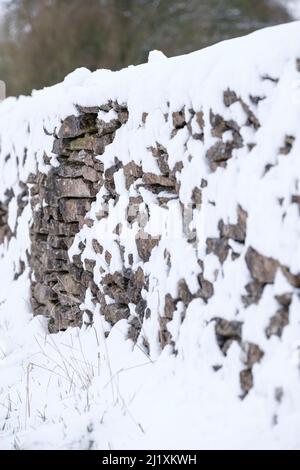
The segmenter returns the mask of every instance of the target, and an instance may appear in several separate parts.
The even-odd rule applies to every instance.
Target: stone
[[[50,235],[60,236],[64,236],[69,237],[77,234],[79,230],[79,228],[78,223],[73,222],[73,223],[66,224],[63,222],[58,222],[54,220],[51,220],[47,226],[48,230],[47,230]]]
[[[87,272],[88,270],[88,272],[93,274],[94,273],[94,269],[96,265],[96,261],[92,259],[84,259],[84,267]]]
[[[200,288],[197,293],[197,297],[199,297],[203,299],[206,302],[213,296],[214,292],[214,288],[212,283],[211,282],[204,279],[203,274],[199,274],[198,276],[198,280],[200,287]]]
[[[170,294],[166,294],[165,298],[164,313],[165,318],[169,320],[172,320],[174,312],[175,312],[176,308],[176,303],[175,301]]]
[[[225,238],[208,238],[206,241],[207,248],[206,249],[206,253],[208,254],[212,253],[216,255],[222,265],[224,262],[227,258],[229,251],[230,248],[228,244],[228,240]]]
[[[223,98],[224,103],[226,107],[230,107],[230,106],[238,101],[239,101],[239,99],[236,93],[233,91],[229,89],[228,89],[224,91]]]
[[[224,355],[226,355],[228,350],[231,345],[233,341],[241,342],[242,330],[242,323],[237,321],[228,321],[224,319],[220,318],[215,318],[215,331],[217,342]]]
[[[296,274],[293,274],[288,267],[282,266],[281,267],[282,272],[290,284],[295,288],[300,288],[300,273]]]
[[[93,239],[92,242],[92,246],[96,254],[102,254],[103,252],[103,248],[99,242],[97,241],[99,240]]]
[[[25,271],[26,267],[25,262],[23,260],[19,260],[19,267],[16,271],[14,275],[14,280],[18,280],[20,276],[21,277]]]
[[[127,289],[127,296],[129,300],[130,303],[139,304],[140,304],[140,308],[144,305],[143,302],[144,302],[141,297],[141,293],[142,289],[146,287],[146,281],[143,270],[140,266],[135,272],[132,272],[128,280]]]
[[[129,189],[132,184],[138,179],[142,177],[143,173],[142,168],[133,161],[131,161],[123,167],[126,183],[126,189]]]
[[[240,98],[240,102],[245,113],[246,113],[248,120],[247,118],[247,123],[246,125],[254,127],[255,130],[257,130],[261,127],[260,123],[258,119],[250,108],[248,104],[247,104],[241,99]]]
[[[170,332],[168,330],[167,326],[170,320],[168,318],[164,317],[159,317],[159,342],[161,346],[162,350],[165,346],[169,345],[174,346],[174,344],[172,341],[172,336]]]
[[[101,136],[108,134],[114,133],[121,125],[121,122],[117,119],[113,119],[107,122],[101,119],[97,118],[97,123],[98,135]]]
[[[285,138],[284,145],[280,148],[279,153],[284,155],[288,155],[291,151],[293,147],[295,141],[295,137],[291,135],[287,135]]]
[[[221,139],[224,133],[229,130],[236,131],[234,132],[239,133],[240,128],[238,124],[234,121],[232,120],[226,121],[222,116],[218,114],[214,114],[211,109],[210,114],[210,123],[212,128],[211,131],[212,136]]]
[[[57,281],[57,283],[53,286],[52,290],[57,293],[60,293],[65,292],[71,295],[75,295],[83,297],[85,293],[85,290],[79,282],[69,273],[65,274],[61,273],[57,273],[56,277]]]
[[[212,163],[217,163],[224,162],[228,160],[232,157],[232,150],[228,143],[225,143],[221,141],[218,141],[213,145],[209,148],[206,154],[206,157],[212,165]],[[214,168],[213,165],[212,168]]]
[[[59,196],[59,198],[91,198],[95,196],[95,192],[89,182],[87,182],[80,178],[75,179],[71,179],[57,178],[54,183],[55,191]]]
[[[183,279],[179,281],[178,286],[178,299],[182,301],[186,306],[193,300],[193,296],[190,291],[186,282],[184,279]]]
[[[85,150],[82,150],[78,151],[74,151],[70,153],[68,160],[70,162],[75,162],[83,164],[89,166],[94,167],[95,163],[93,157],[93,153],[89,151]]]
[[[284,293],[286,294],[276,295],[275,298],[279,304],[283,307],[287,308],[290,306],[292,299],[292,293]]]
[[[147,112],[143,112],[142,115],[142,116],[141,120],[143,124],[145,124],[148,116],[148,113]]]
[[[72,138],[80,136],[86,133],[95,132],[97,131],[95,116],[94,114],[89,114],[85,113],[87,114],[82,114],[78,116],[72,115],[67,117],[63,122],[58,133],[58,138]]]
[[[4,203],[0,201],[0,245],[4,242],[7,237],[8,241],[11,238],[12,234],[11,230],[8,224],[8,202]]]
[[[44,252],[47,258],[55,259],[60,260],[68,261],[69,259],[67,250],[55,248],[48,246],[47,247],[47,248]]]
[[[108,265],[109,267],[111,262],[112,257],[111,253],[109,253],[106,249],[105,254],[105,260]]]
[[[248,216],[247,212],[243,210],[241,206],[238,206],[238,220],[237,224],[230,224],[226,225],[222,220],[219,224],[220,233],[222,237],[226,237],[240,243],[244,243],[246,238],[247,220],[247,216]]]
[[[155,238],[145,232],[141,231],[139,231],[136,237],[136,244],[138,253],[141,259],[145,262],[149,261],[150,256],[153,249],[154,248],[159,244],[159,238]]]
[[[73,307],[82,303],[83,299],[80,297],[73,295],[72,295],[69,293],[59,293],[57,297],[58,297],[58,301],[61,306],[64,306]]]
[[[245,395],[253,388],[254,381],[253,378],[252,370],[250,369],[245,369],[240,372],[240,380],[241,388]]]
[[[86,288],[86,289],[91,287],[93,283],[93,273],[86,270],[81,270],[82,273],[80,279],[81,284]]]
[[[94,168],[90,167],[84,166],[82,170],[82,175],[84,179],[93,182],[102,181],[102,178]]]
[[[137,304],[136,307],[135,311],[138,316],[140,320],[141,321],[142,321],[145,315],[146,307],[147,309],[147,304],[146,300],[142,299],[140,299]]]
[[[242,345],[242,349],[245,355],[244,358],[244,362],[247,367],[252,368],[255,363],[259,363],[264,355],[264,353],[257,344],[252,343],[248,342],[244,342]]]
[[[110,108],[109,105],[105,105],[99,106],[86,106],[78,105],[77,103],[76,107],[79,113],[82,114],[86,113],[87,114],[98,114],[100,110],[109,111]],[[107,108],[106,106],[107,106],[109,107]]]
[[[134,317],[130,320],[129,321],[129,326],[127,335],[128,339],[132,340],[134,344],[136,343],[140,333],[142,326],[142,325],[138,317]]]
[[[196,112],[196,121],[201,130],[203,130],[205,125],[204,116],[204,115],[203,111],[198,111],[200,112]]]
[[[63,250],[67,250],[72,247],[73,242],[73,238],[71,237],[64,237],[52,235],[48,235],[47,239],[47,243],[54,248],[59,248]]]
[[[64,178],[77,178],[82,176],[83,166],[80,164],[69,162],[71,163],[67,162],[63,165],[59,165],[61,166],[55,171],[54,169],[53,173],[58,176]]]
[[[62,331],[66,330],[69,326],[81,326],[82,322],[82,313],[78,306],[68,307],[70,306],[63,306],[59,304],[56,305],[54,304],[51,310],[51,316],[49,321],[48,328],[50,333],[57,333],[58,331]]]
[[[162,175],[167,176],[171,175],[170,174],[170,169],[168,163],[168,159],[169,157],[166,148],[161,145],[161,144],[157,143],[155,147],[150,147],[151,152],[152,154],[155,158],[159,169]]]
[[[292,195],[291,202],[297,204],[299,207],[299,211],[300,209],[300,195]]]
[[[57,155],[64,156],[68,156],[69,151],[68,150],[70,142],[70,140],[68,139],[60,139],[56,138],[53,143],[52,152],[53,153]]]
[[[253,304],[257,304],[260,300],[263,293],[264,287],[266,285],[257,281],[252,281],[245,286],[245,290],[247,291],[247,295],[246,296],[242,296],[242,300],[245,306],[247,307]]]
[[[105,147],[111,143],[113,139],[112,135],[108,134],[110,135],[105,135],[101,137],[94,135],[86,135],[70,141],[67,148],[72,151],[76,151],[85,150],[93,151],[95,154],[99,155],[104,153]]]
[[[230,321],[220,318],[216,318],[215,320],[216,322],[215,327],[216,335],[218,336],[240,340],[242,335],[242,322],[238,321]]]
[[[59,202],[59,208],[62,215],[63,220],[67,223],[76,222],[80,222],[80,217],[85,216],[90,209],[92,200],[88,199],[80,199],[74,198],[76,199],[61,199]]]
[[[266,336],[269,338],[274,335],[280,337],[281,337],[284,329],[289,323],[289,309],[284,307],[279,310],[276,313],[272,318],[271,316],[270,322],[268,326],[265,331],[266,332]]]
[[[196,187],[195,187],[192,192],[192,199],[193,203],[197,206],[201,206],[202,202],[202,193],[200,188]]]
[[[175,178],[158,175],[151,173],[144,173],[143,178],[143,182],[147,185],[157,185],[167,187],[174,187],[175,183]]]
[[[263,284],[270,284],[274,282],[275,276],[279,265],[278,261],[277,261],[272,258],[266,257],[257,252],[256,250],[251,247],[249,247],[246,254],[245,258],[247,266],[250,272],[253,279]]]
[[[129,307],[127,305],[120,303],[115,303],[113,304],[108,305],[104,308],[104,312],[105,318],[106,320],[113,325],[117,323],[119,321],[123,319],[128,319],[130,315]]]
[[[173,123],[173,127],[176,129],[181,129],[186,126],[186,123],[185,114],[184,110],[182,110],[178,112],[173,112],[172,117]]]
[[[60,272],[67,272],[68,270],[68,262],[65,261],[60,259],[50,259],[46,257],[44,266],[45,272],[53,272],[51,271]]]
[[[45,304],[50,300],[54,300],[56,297],[55,293],[51,288],[46,285],[38,283],[34,285],[33,291],[33,295],[36,301],[40,304]]]

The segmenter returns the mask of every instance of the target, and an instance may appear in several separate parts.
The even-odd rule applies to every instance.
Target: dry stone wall
[[[14,234],[8,222],[10,201],[17,197],[18,216],[29,203],[31,208],[29,265],[31,272],[31,302],[33,314],[46,316],[50,333],[56,333],[69,327],[92,326],[95,313],[105,316],[107,337],[112,327],[122,320],[127,322],[129,339],[150,356],[167,347],[174,354],[178,354],[178,341],[180,330],[191,311],[197,310],[207,328],[213,325],[215,343],[222,357],[226,358],[233,346],[239,348],[241,397],[245,397],[255,383],[254,368],[260,365],[268,353],[266,344],[276,338],[280,341],[290,321],[290,311],[300,292],[300,270],[278,251],[269,257],[250,238],[258,211],[245,197],[235,197],[235,188],[229,183],[223,194],[219,192],[220,182],[228,180],[236,183],[249,172],[258,188],[268,187],[259,203],[272,200],[275,209],[270,218],[280,219],[279,232],[286,233],[285,220],[294,220],[300,215],[299,176],[289,178],[289,192],[275,198],[273,180],[280,195],[281,189],[279,167],[284,169],[294,154],[298,136],[287,132],[269,159],[259,161],[252,174],[250,156],[256,164],[258,159],[256,151],[263,145],[259,136],[265,125],[260,118],[266,101],[273,99],[281,78],[265,73],[257,78],[262,94],[243,94],[228,86],[220,91],[220,105],[184,105],[175,110],[168,101],[159,109],[141,113],[138,124],[131,124],[131,103],[117,101],[93,102],[93,106],[76,105],[76,112],[64,118],[51,137],[53,146],[52,155],[44,154],[45,171],[32,172],[27,180],[22,182],[17,196],[9,191],[0,204],[0,243],[6,243]],[[260,333],[251,339],[249,313],[265,315],[258,327]],[[221,361],[211,364],[216,373],[223,368]],[[293,73],[299,73],[299,60],[293,62]],[[233,209],[230,214],[225,210],[226,198]],[[158,128],[154,138],[148,132]],[[255,197],[256,186],[249,189]],[[279,278],[282,288],[276,288]],[[245,160],[249,166],[242,168]]]
[[[74,256],[70,261],[67,250],[72,246],[75,234],[79,232],[83,225],[93,222],[85,218],[103,183],[103,164],[94,157],[103,154],[106,146],[112,142],[115,131],[127,120],[127,111],[115,105],[109,105],[103,109],[117,109],[117,119],[108,123],[101,122],[96,118],[100,108],[82,109],[78,116],[69,116],[63,123],[53,144],[53,152],[57,154],[59,166],[51,169],[47,175],[41,173],[30,176],[32,210],[34,215],[31,230],[32,249],[30,263],[33,271],[32,294],[32,306],[35,315],[45,315],[49,317],[49,332],[57,332],[71,326],[80,326],[82,322],[82,313],[79,307],[84,299],[86,289],[90,286],[95,294],[92,267],[84,269],[80,256]]]
[[[116,155],[114,165],[104,171],[100,156],[104,153],[106,146],[113,142],[116,131],[127,122],[128,114],[127,108],[116,103],[109,103],[98,107],[88,108],[78,107],[78,114],[66,118],[54,139],[53,152],[57,155],[59,164],[47,174],[39,173],[29,178],[33,222],[30,230],[32,246],[30,261],[32,272],[32,307],[35,315],[46,315],[49,319],[49,332],[57,332],[72,326],[81,326],[83,313],[87,315],[86,324],[93,324],[93,312],[79,307],[84,303],[87,288],[91,292],[94,305],[99,303],[106,320],[112,325],[123,319],[127,319],[130,325],[128,333],[129,338],[136,342],[142,331],[144,319],[152,315],[145,294],[149,286],[148,276],[143,269],[143,264],[149,261],[153,249],[159,245],[160,239],[145,232],[144,201],[141,188],[152,194],[157,205],[168,209],[168,201],[179,200],[180,182],[179,176],[183,168],[182,161],[170,168],[167,149],[157,141],[156,147],[149,148],[159,170],[158,174],[147,172],[133,161],[123,165]],[[69,257],[68,251],[74,243],[75,236],[84,226],[93,227],[94,221],[86,216],[102,187],[105,192],[104,203],[115,202],[120,196],[115,187],[115,177],[119,170],[123,173],[127,192],[134,186],[137,194],[129,198],[127,213],[127,224],[137,223],[139,228],[135,241],[141,264],[134,270],[132,255],[125,261],[124,257],[125,247],[118,241],[123,266],[121,270],[113,272],[102,270],[101,284],[95,283],[94,274],[95,260],[81,257],[86,245],[82,240],[79,244],[79,254]],[[224,168],[232,157],[232,149],[244,147],[238,124],[233,121],[227,121],[211,111],[209,124],[205,122],[203,113],[183,109],[172,114],[172,139],[181,129],[186,129],[191,139],[203,141],[205,125],[211,125],[211,135],[217,138],[216,142],[206,153],[207,163],[213,173],[220,166]],[[292,275],[287,267],[281,266],[276,260],[265,257],[249,246],[245,256],[245,261],[252,279],[245,287],[246,293],[242,298],[245,308],[254,303],[258,303],[266,285],[273,283],[277,270],[281,269],[291,285],[290,291],[276,298],[278,308],[265,331],[268,338],[275,334],[280,337],[288,321],[290,304],[294,289],[300,287],[300,275]],[[178,282],[175,295],[167,293],[159,315],[159,342],[162,348],[169,344],[176,353],[176,346],[168,327],[178,306],[181,305],[181,322],[190,303],[197,298],[207,303],[214,294],[214,284],[205,279],[202,260],[198,259],[199,271],[197,275],[198,289],[192,294],[184,277]],[[233,342],[237,342],[244,353],[245,368],[240,373],[241,388],[245,394],[253,387],[252,367],[262,359],[264,353],[257,344],[243,341],[243,322],[215,317],[216,340],[221,350],[225,355]],[[218,225],[219,237],[206,239],[206,253],[216,255],[221,265],[230,257],[233,262],[241,256],[230,247],[230,240],[244,246],[247,234],[247,212],[237,204],[237,224],[226,224],[221,218]],[[246,126],[252,127],[255,131],[261,127],[253,111],[232,90],[225,90],[223,103],[228,107],[238,101],[247,116]],[[190,207],[181,205],[183,220],[188,211],[201,210],[202,194],[209,183],[203,179],[199,186],[192,189]],[[93,253],[104,258],[109,268],[112,254],[104,250],[100,239],[92,239]],[[188,227],[192,219],[187,217],[184,237],[196,249],[196,234]],[[107,114],[113,110],[115,114],[114,120],[103,121],[98,118],[99,110]],[[7,211],[1,206],[2,227],[6,227]],[[232,139],[223,144],[222,136],[227,131],[231,131]],[[164,257],[166,264],[172,264],[170,253],[165,248]],[[104,205],[98,212],[98,219],[107,216]],[[121,228],[117,225],[114,232],[117,236],[121,234]],[[292,146],[293,139],[288,136],[286,145]],[[148,350],[147,338],[143,337],[143,346]],[[259,97],[251,97],[253,103],[259,103]],[[141,122],[146,123],[147,117],[144,113]],[[295,195],[293,202],[298,203]]]

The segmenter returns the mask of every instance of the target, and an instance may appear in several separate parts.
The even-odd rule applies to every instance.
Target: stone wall
[[[192,105],[185,94],[184,105],[173,106],[167,99],[140,112],[139,102],[93,99],[93,106],[76,105],[74,112],[61,120],[52,134],[47,134],[53,150],[44,152],[43,164],[24,181],[20,178],[17,191],[10,188],[0,204],[0,244],[16,235],[8,223],[10,202],[17,197],[18,218],[29,203],[31,209],[29,266],[31,273],[31,302],[33,314],[46,316],[50,333],[62,331],[71,326],[92,326],[95,313],[105,316],[106,337],[120,320],[124,320],[128,328],[127,337],[150,357],[166,347],[174,354],[178,354],[178,339],[187,316],[196,311],[203,322],[203,329],[213,326],[214,342],[222,358],[226,358],[233,347],[239,349],[241,397],[245,397],[254,385],[254,368],[262,364],[275,338],[279,343],[291,321],[291,311],[300,294],[300,269],[290,252],[298,250],[296,225],[299,218],[299,173],[287,169],[295,160],[296,133],[282,126],[282,134],[270,137],[270,126],[265,109],[273,109],[281,79],[279,67],[277,75],[269,75],[267,70],[256,77],[256,88],[261,93],[243,92],[229,86],[218,88],[211,103],[201,96]],[[293,74],[299,74],[299,59],[290,61]],[[216,374],[223,366],[220,359],[211,365]],[[258,333],[249,327],[256,318]],[[276,237],[268,226],[277,228]],[[176,234],[169,235],[174,225]],[[137,80],[143,90],[140,75]]]
[[[31,301],[34,314],[46,316],[49,320],[49,331],[54,333],[72,326],[81,326],[84,312],[86,326],[93,323],[93,311],[82,307],[88,288],[91,292],[93,305],[99,304],[107,322],[112,325],[123,319],[129,321],[128,337],[134,341],[142,334],[144,320],[152,316],[145,294],[149,288],[149,277],[142,267],[151,258],[152,250],[160,244],[160,237],[153,237],[145,231],[145,203],[143,190],[151,193],[157,206],[167,209],[169,201],[179,201],[184,225],[184,239],[196,252],[197,238],[195,231],[190,229],[193,211],[201,211],[202,195],[208,185],[208,181],[202,179],[200,185],[191,190],[191,204],[186,208],[179,200],[180,174],[184,166],[180,161],[171,169],[167,149],[160,143],[149,149],[159,168],[158,174],[147,172],[133,161],[124,165],[115,155],[115,164],[105,170],[100,157],[104,153],[106,146],[113,142],[116,131],[126,124],[128,117],[127,107],[112,102],[92,108],[78,107],[78,115],[69,116],[63,121],[53,144],[53,152],[57,155],[59,165],[45,174],[30,175],[29,181],[33,222],[30,230],[32,247],[30,258],[30,266],[32,270],[32,290]],[[97,209],[97,220],[107,217],[106,207],[111,200],[115,205],[121,195],[116,191],[115,178],[119,171],[123,173],[126,189],[129,193],[134,186],[135,196],[129,197],[126,220],[129,225],[137,224],[139,228],[135,241],[140,262],[138,268],[133,267],[133,254],[129,254],[125,261],[125,247],[121,242],[121,223],[115,227],[114,233],[119,239],[118,244],[122,262],[122,269],[111,272],[110,265],[112,254],[103,247],[100,239],[92,239],[93,256],[102,256],[107,264],[107,270],[101,268],[101,283],[96,284],[94,272],[96,261],[82,256],[86,246],[86,241],[80,240],[78,253],[70,258],[68,251],[74,243],[75,237],[84,226],[93,227],[94,221],[86,217],[101,188],[105,195],[102,204]],[[289,320],[289,308],[294,290],[300,287],[300,276],[291,274],[288,268],[274,259],[263,256],[250,246],[245,253],[245,261],[252,280],[245,287],[246,294],[241,297],[245,308],[260,301],[265,287],[273,283],[277,270],[281,269],[291,287],[284,295],[276,296],[278,307],[264,333],[269,338],[273,335],[280,337]],[[225,168],[232,155],[233,149],[242,149],[244,145],[239,126],[235,121],[227,121],[220,115],[210,112],[210,123],[205,123],[203,113],[184,109],[172,114],[172,139],[181,129],[186,129],[191,139],[203,141],[205,125],[211,126],[211,135],[218,140],[206,153],[206,159],[212,173],[220,167]],[[163,349],[168,343],[176,353],[176,345],[168,328],[168,324],[173,318],[174,313],[180,305],[182,322],[189,304],[197,298],[208,304],[214,293],[214,284],[205,278],[203,261],[198,259],[199,272],[197,276],[198,289],[192,293],[183,277],[176,286],[176,295],[167,292],[159,316],[158,339]],[[240,373],[242,393],[247,393],[253,386],[252,366],[262,359],[264,352],[257,344],[243,340],[243,321],[229,321],[219,316],[214,318],[216,341],[225,356],[233,342],[237,342],[243,352],[244,369]],[[247,212],[237,204],[237,222],[226,224],[221,218],[218,223],[219,237],[206,239],[206,254],[214,254],[222,266],[228,258],[234,263],[241,255],[231,247],[231,240],[243,248],[247,235]],[[226,107],[238,102],[248,117],[245,125],[256,131],[261,126],[253,111],[232,90],[225,90],[223,99]],[[293,136],[288,136],[280,152],[288,155],[293,143]],[[7,210],[1,205],[2,227],[6,227]],[[99,120],[99,111],[108,115],[113,111],[115,118]],[[230,130],[233,139],[223,144],[222,135]],[[165,248],[164,263],[172,265],[172,257]],[[146,335],[143,340],[144,349],[149,352]],[[253,103],[259,103],[259,97],[250,97]],[[142,126],[147,121],[147,113],[142,118]],[[295,195],[291,203],[299,203]]]
[[[31,230],[32,249],[30,263],[33,271],[32,294],[32,307],[35,315],[46,315],[49,319],[49,332],[57,332],[71,326],[80,326],[82,322],[82,313],[78,306],[83,302],[88,286],[96,294],[96,287],[93,281],[93,265],[83,267],[81,256],[75,256],[70,261],[67,250],[72,246],[75,234],[79,232],[83,225],[93,223],[85,218],[104,182],[103,165],[95,156],[103,154],[105,147],[113,141],[115,131],[127,120],[127,111],[116,104],[110,104],[103,107],[105,113],[112,109],[117,111],[117,118],[113,122],[105,123],[98,120],[97,115],[101,108],[79,109],[79,116],[69,116],[63,123],[54,141],[53,152],[57,154],[59,166],[51,169],[47,175],[40,173],[30,176],[32,210],[34,215]]]

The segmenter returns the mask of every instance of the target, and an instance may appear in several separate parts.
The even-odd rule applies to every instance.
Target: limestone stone
[[[264,355],[264,353],[257,344],[252,343],[248,342],[244,342],[242,345],[242,348],[245,354],[244,361],[245,365],[250,368],[256,363],[260,362]]]
[[[232,104],[236,103],[239,99],[235,91],[228,89],[224,91],[223,100],[224,98],[224,103],[226,107],[230,107]]]
[[[80,136],[86,133],[94,132],[97,130],[95,116],[94,114],[82,114],[78,116],[73,115],[69,116],[64,120],[58,133],[58,138],[72,138]]]
[[[300,288],[300,273],[296,274],[293,274],[288,267],[282,266],[281,265],[281,269],[284,275],[287,279],[290,284],[295,288]]]
[[[142,231],[140,231],[137,235],[136,240],[136,244],[139,256],[145,262],[149,261],[150,256],[153,249],[155,247],[159,244],[159,239],[157,238],[152,237],[151,235],[146,233]]]
[[[143,182],[147,185],[156,185],[168,187],[174,187],[175,182],[175,178],[158,175],[151,173],[144,173],[143,176]]]
[[[268,284],[273,283],[279,265],[278,261],[277,261],[272,258],[266,257],[257,252],[256,250],[249,246],[245,257],[246,263],[251,274],[253,279],[263,284]]]
[[[79,222],[81,216],[85,216],[90,209],[92,200],[88,199],[81,199],[61,199],[59,202],[59,208],[62,215],[63,220],[67,223],[74,222]]]
[[[84,179],[92,182],[96,182],[99,181],[100,177],[98,173],[94,168],[90,167],[84,166],[82,170],[82,175]],[[102,182],[102,179],[101,180]]]
[[[60,198],[67,198],[65,197],[74,198],[91,198],[95,196],[95,192],[89,182],[87,182],[80,178],[76,179],[71,179],[57,178],[55,182],[56,193],[58,194]]]
[[[96,155],[103,154],[106,146],[110,144],[113,138],[111,134],[108,134],[101,137],[91,134],[93,135],[86,135],[83,137],[79,137],[76,139],[70,141],[67,148],[72,151],[76,151],[85,150],[93,151]]]
[[[71,152],[68,158],[68,162],[75,162],[84,164],[88,166],[94,167],[95,163],[93,157],[93,153],[90,151],[85,150],[81,150],[79,151],[75,151]]]
[[[113,119],[107,122],[103,120],[98,118],[97,121],[97,126],[98,134],[101,136],[108,134],[114,133],[121,125],[121,122],[117,119]]]
[[[228,224],[226,225],[222,220],[219,225],[220,232],[223,237],[226,237],[238,242],[243,243],[244,243],[246,238],[247,218],[247,212],[242,209],[241,206],[238,206],[238,220],[237,224]]]
[[[245,286],[245,290],[247,291],[247,295],[243,296],[242,295],[242,300],[245,306],[247,307],[253,304],[257,304],[259,302],[263,292],[264,288],[264,284],[257,281],[252,281]]]
[[[104,314],[107,321],[113,325],[117,323],[119,321],[123,319],[127,319],[129,317],[130,313],[129,308],[126,304],[119,303],[115,303],[113,304],[107,305],[104,310]]]
[[[184,110],[182,110],[178,112],[173,112],[172,116],[173,124],[173,125],[175,129],[179,129],[183,128],[186,124],[185,114]]]
[[[228,240],[225,238],[208,238],[206,241],[207,248],[206,253],[207,251],[207,254],[213,253],[219,258],[219,262],[223,264],[226,259],[228,255],[229,251],[230,248],[228,244]]]
[[[291,135],[287,135],[285,138],[284,145],[280,148],[279,153],[284,155],[288,155],[291,151],[293,147],[295,141],[295,137]]]
[[[49,300],[55,299],[55,294],[49,286],[42,284],[38,283],[34,285],[33,291],[33,295],[36,300],[39,304],[46,304]]]
[[[284,307],[279,310],[276,313],[273,317],[271,317],[268,327],[266,329],[266,336],[269,338],[274,335],[281,337],[284,329],[289,323],[289,309],[285,307]]]
[[[254,381],[253,378],[252,370],[250,369],[245,369],[240,372],[240,382],[242,391],[246,394],[253,388]]]

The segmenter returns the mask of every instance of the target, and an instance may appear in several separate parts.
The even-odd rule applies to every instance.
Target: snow
[[[31,316],[29,303],[29,286],[26,250],[30,249],[29,226],[32,215],[28,205],[17,221],[17,234],[9,243],[0,246],[0,447],[28,449],[122,449],[135,448],[192,449],[300,448],[299,298],[294,295],[290,310],[290,321],[281,338],[266,339],[264,329],[276,309],[274,295],[283,293],[291,287],[279,272],[273,285],[266,286],[260,303],[244,309],[241,300],[245,285],[250,279],[241,257],[233,263],[227,259],[222,268],[215,255],[205,253],[205,239],[216,236],[218,220],[235,224],[237,202],[249,213],[246,246],[238,248],[242,254],[251,245],[266,256],[272,256],[299,273],[300,259],[300,220],[297,206],[289,204],[291,195],[297,193],[297,179],[300,175],[299,151],[300,83],[294,61],[300,57],[300,21],[289,24],[267,29],[184,56],[167,59],[157,51],[150,54],[149,63],[117,72],[102,70],[92,73],[85,69],[77,70],[56,86],[33,92],[32,97],[9,98],[0,105],[0,200],[4,200],[6,188],[12,187],[19,194],[18,180],[25,181],[31,172],[50,170],[43,160],[44,151],[51,156],[52,137],[44,132],[52,133],[64,117],[76,112],[75,104],[93,106],[111,99],[128,105],[130,118],[101,158],[106,169],[114,162],[115,155],[121,156],[123,163],[134,160],[149,171],[158,172],[147,149],[158,140],[167,148],[172,164],[182,160],[180,201],[187,204],[190,200],[191,190],[204,179],[209,180],[201,211],[195,211],[194,221],[198,239],[198,256],[204,260],[205,277],[214,282],[215,294],[207,305],[200,299],[191,301],[182,326],[180,304],[169,327],[176,341],[177,357],[167,347],[161,352],[157,340],[159,306],[167,291],[171,294],[180,279],[185,278],[192,293],[197,289],[195,280],[199,270],[196,253],[182,236],[183,227],[179,215],[179,201],[171,201],[168,211],[157,207],[146,192],[143,196],[150,206],[150,217],[147,228],[153,235],[163,236],[162,242],[144,268],[150,277],[147,299],[153,313],[143,326],[150,345],[150,355],[126,338],[127,323],[124,319],[113,326],[107,339],[104,333],[110,329],[97,306],[94,312],[94,326],[48,335],[45,319]],[[202,110],[208,122],[210,109],[244,125],[246,117],[238,104],[226,108],[223,103],[223,90],[232,89],[247,102],[249,95],[266,97],[255,110],[262,127],[256,132],[243,130],[245,143],[256,144],[252,151],[237,149],[227,168],[211,173],[205,162],[204,154],[214,142],[207,125],[205,143],[190,140],[185,128],[170,140],[171,122],[164,119],[164,114],[185,109]],[[237,318],[244,322],[243,337],[259,345],[265,352],[262,362],[254,366],[255,386],[244,400],[240,399],[239,373],[243,367],[240,348],[234,342],[225,358],[216,343],[212,319],[219,315],[230,320]],[[111,233],[117,222],[123,221],[128,196],[121,173],[116,178],[117,189],[122,195],[107,217],[99,221],[91,228],[84,226],[70,250],[69,255],[77,252],[80,239],[85,239],[88,245],[82,259],[95,256],[89,248],[92,239],[99,237],[112,256],[111,265],[104,268],[113,272],[121,267],[120,255]],[[120,235],[126,237],[126,249],[134,255],[134,267],[139,263],[134,242],[137,226]],[[288,157],[277,153],[287,135],[298,136]],[[9,223],[12,228],[16,225],[16,203],[9,205]],[[103,260],[99,255],[95,260],[95,282],[101,282],[100,268]],[[15,281],[14,276],[21,258],[26,264],[25,272]],[[103,196],[101,189],[89,215],[94,218]],[[274,398],[275,387],[283,387],[285,392],[280,405]],[[163,256],[166,246],[173,260],[170,271]],[[262,180],[265,165],[276,163]],[[260,80],[265,75],[279,79],[278,85],[269,80]],[[143,112],[149,113],[145,126],[140,126]],[[86,304],[93,308],[87,291]],[[56,165],[56,157],[52,155],[51,164]],[[215,365],[222,366],[216,373],[213,369]],[[26,148],[28,158],[22,159]]]

